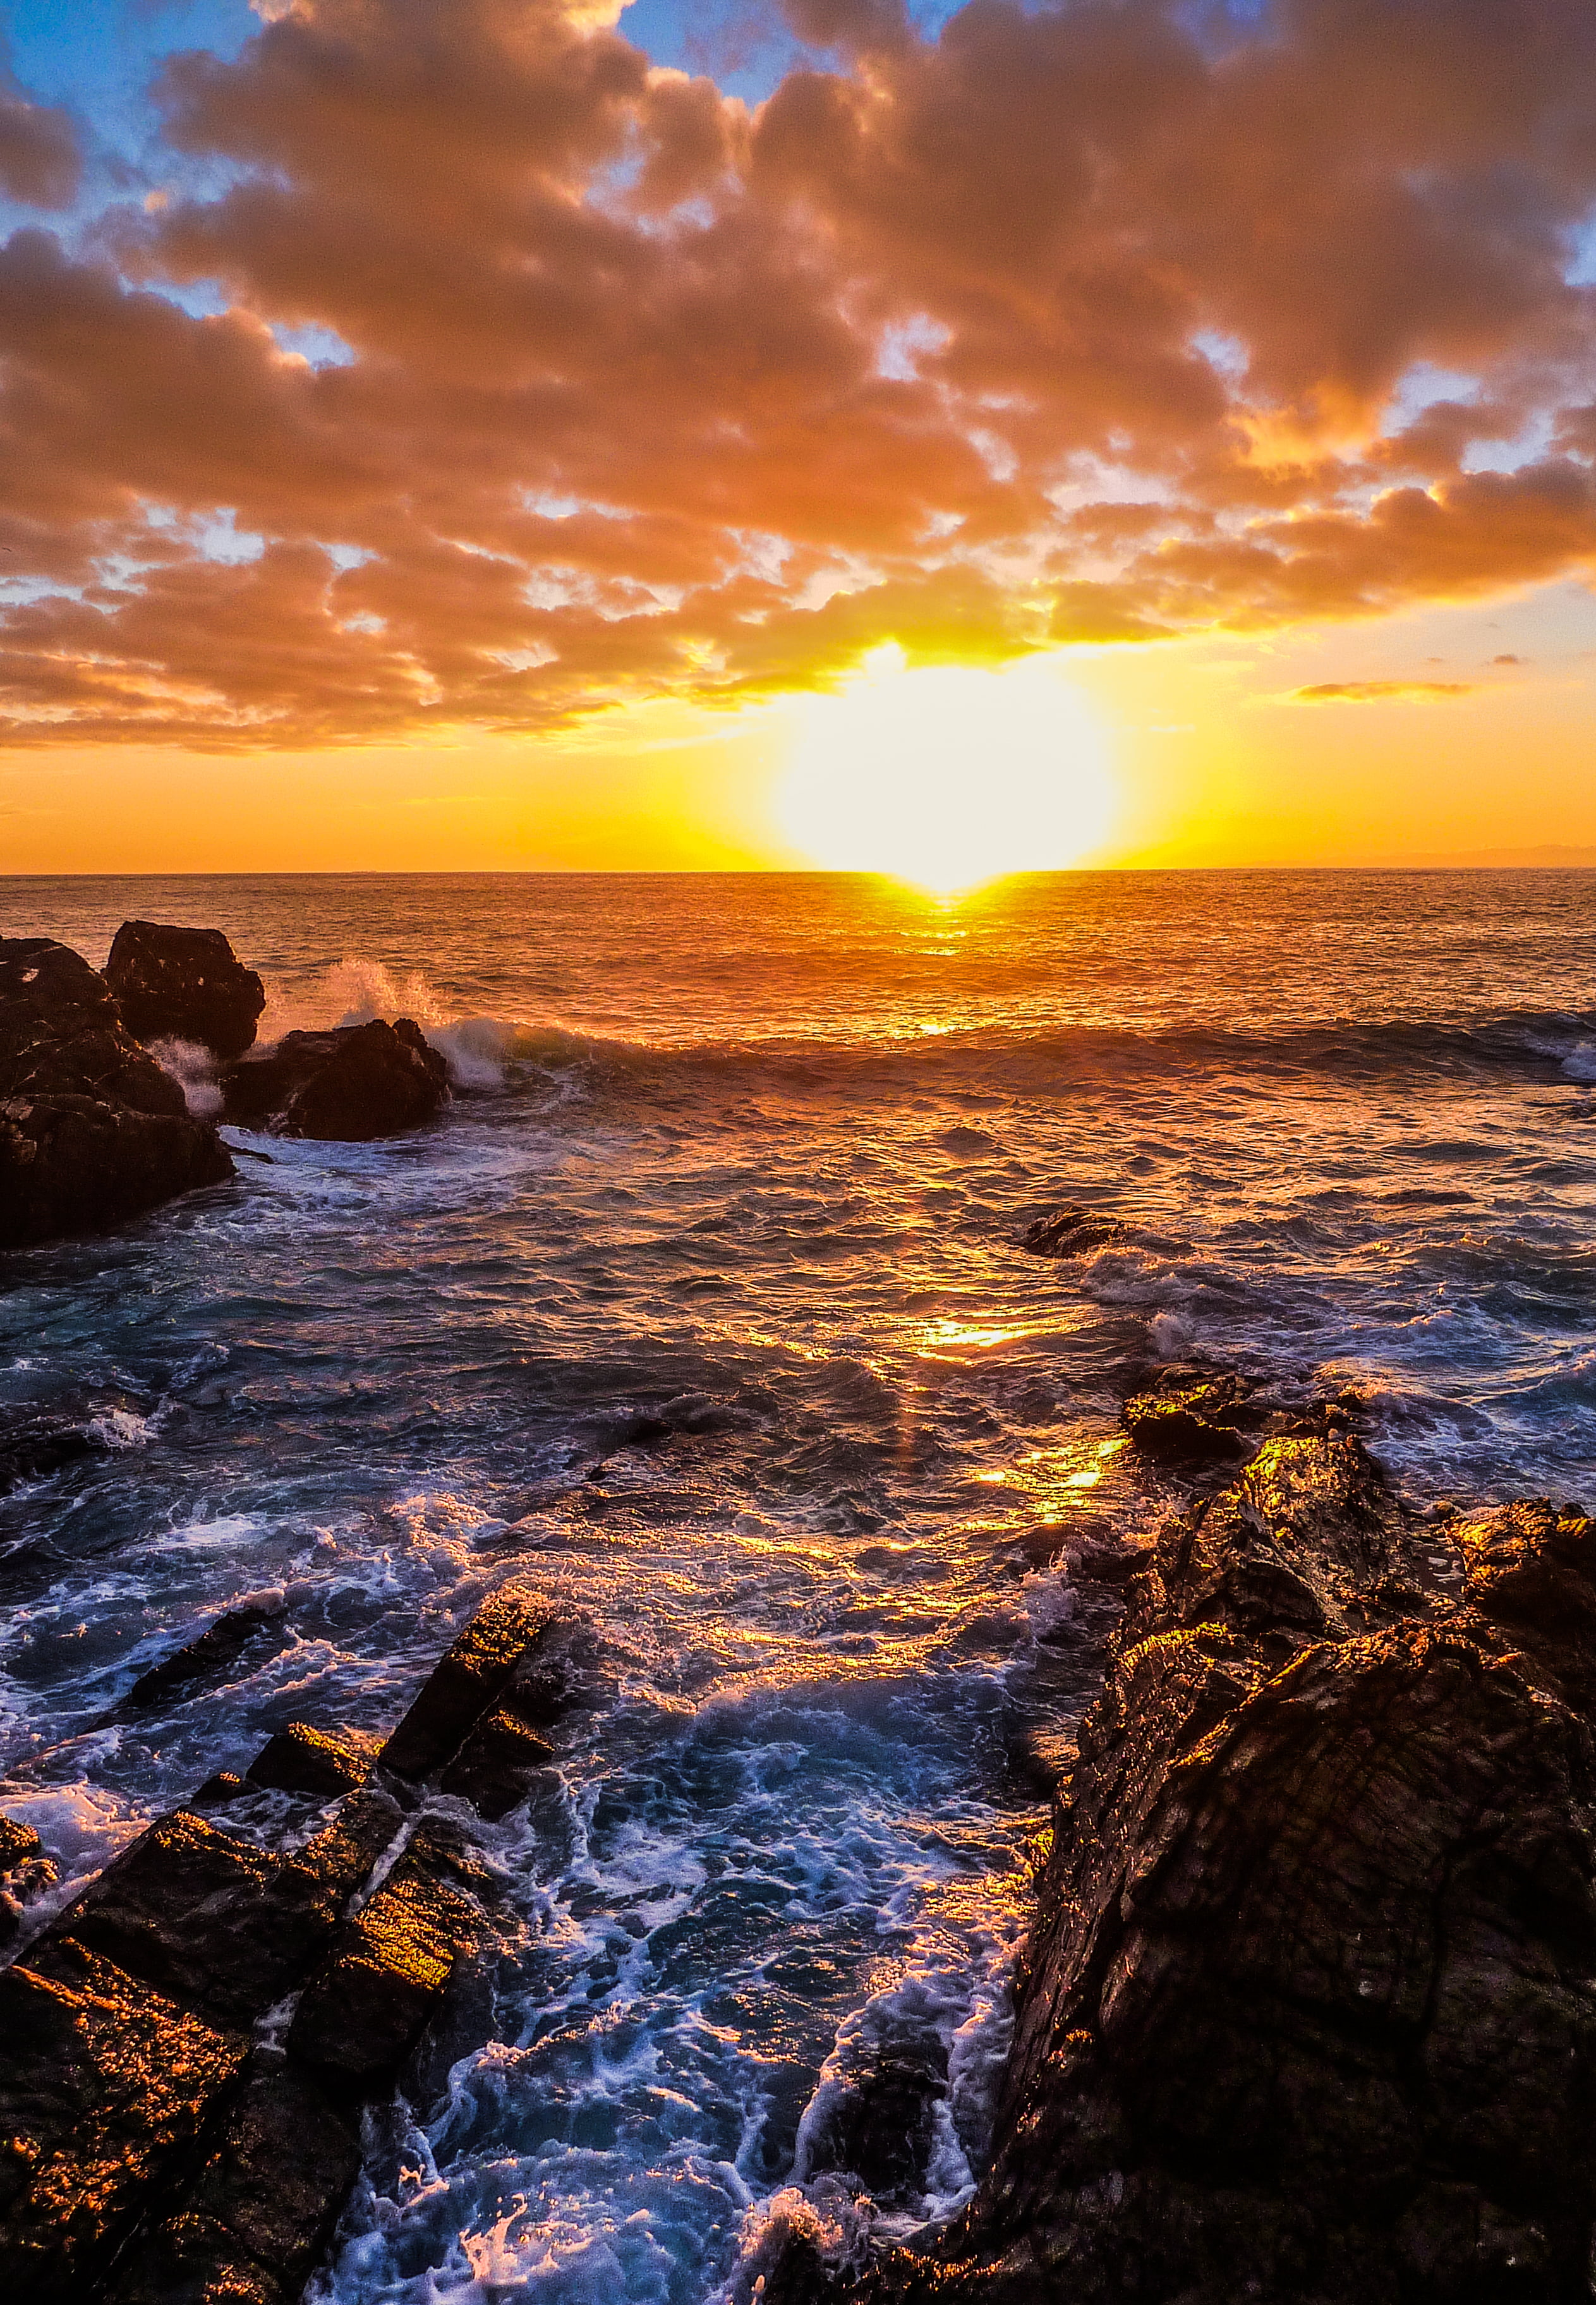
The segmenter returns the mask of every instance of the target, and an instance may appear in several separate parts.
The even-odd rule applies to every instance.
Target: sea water
[[[0,881],[0,932],[55,934],[99,964],[125,916],[221,926],[268,983],[265,1032],[409,1013],[448,1057],[459,1093],[435,1126],[369,1146],[232,1138],[272,1158],[117,1233],[0,1260],[0,1698],[4,1809],[35,1824],[71,1890],[214,1769],[240,1766],[289,1717],[386,1730],[471,1610],[509,1577],[547,1589],[582,1627],[585,1697],[553,1798],[481,1832],[492,1898],[512,1947],[496,2007],[438,2094],[380,2138],[313,2296],[327,2304],[731,2299],[763,2223],[806,2211],[810,2148],[828,2098],[878,2042],[934,2039],[950,2076],[924,2193],[897,2207],[898,2227],[956,2208],[981,2165],[1046,1786],[1031,1765],[1091,1684],[1068,1670],[1078,1603],[1061,1562],[1072,1536],[1152,1529],[1171,1504],[1120,1445],[1116,1404],[1133,1371],[1193,1357],[1361,1394],[1373,1450],[1417,1499],[1596,1492],[1596,874],[1097,874],[1020,878],[955,902],[852,877],[415,877]],[[266,1596],[285,1644],[136,1719],[115,1717],[132,1680],[225,1607]],[[1065,1200],[1119,1220],[1109,1246],[1055,1263],[1016,1245],[1028,1221]]]

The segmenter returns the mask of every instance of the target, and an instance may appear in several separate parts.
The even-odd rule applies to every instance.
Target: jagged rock
[[[511,1586],[500,1589],[472,1619],[437,1664],[382,1750],[382,1764],[400,1777],[420,1782],[452,1760],[478,1721],[498,1705],[521,1671],[529,1665],[554,1620],[548,1604],[537,1595]]]
[[[469,1799],[480,1814],[493,1821],[504,1816],[522,1797],[536,1773],[552,1760],[555,1748],[509,1705],[499,1706],[479,1721],[440,1779],[440,1790]]]
[[[332,1824],[290,1859],[278,1857],[183,1810],[163,1818],[140,1836],[59,1918],[48,1941],[33,1947],[29,1959],[53,1974],[57,1958],[72,1959],[79,1945],[101,1954],[216,2023],[235,2026],[250,2022],[319,1957],[333,1935],[344,1904],[394,1835],[399,1812],[386,1798],[370,1794],[345,1803]]]
[[[1065,1204],[1035,1221],[1021,1238],[1021,1246],[1034,1255],[1057,1259],[1085,1255],[1123,1238],[1125,1227],[1116,1219],[1101,1216],[1075,1205]]]
[[[491,1880],[456,1826],[426,1814],[407,1827],[397,1800],[369,1783],[347,1794],[315,1836],[284,1854],[179,1810],[142,1833],[0,1977],[0,2293],[48,2305],[295,2305],[357,2171],[359,2122],[401,2074],[409,2091],[434,2090],[492,2021]],[[409,1715],[411,1749],[434,1765],[454,1759],[483,1714],[516,1703],[547,1718],[560,1704],[561,1670],[540,1647],[551,1613],[527,1593],[498,1595],[464,1630]],[[369,1765],[367,1741],[291,1725],[262,1755],[272,1783],[319,1799]],[[29,1829],[0,1818],[0,1880],[41,1860]],[[203,1790],[216,1799],[267,1801],[265,1790],[223,1772]],[[273,2038],[293,2005],[285,2042]]]
[[[408,1850],[355,1918],[347,1923],[328,1965],[305,1991],[288,2037],[289,2051],[338,2088],[361,2095],[393,2080],[444,1996],[458,1955],[472,1943],[477,1915],[471,1901],[439,1876],[427,1851]]]
[[[280,1649],[288,1637],[288,1626],[282,1612],[251,1605],[224,1612],[206,1629],[140,1676],[129,1690],[123,1705],[139,1711],[166,1701],[179,1691],[193,1687],[213,1687],[225,1677],[245,1652],[259,1644],[264,1649],[268,1636]]]
[[[15,1936],[21,1924],[24,1907],[58,1880],[57,1868],[44,1852],[37,1832],[21,1821],[0,1814],[0,1947]]]
[[[34,2305],[78,2305],[165,2182],[180,2171],[210,2114],[244,2067],[250,2044],[240,2034],[214,2029],[103,1959],[84,1952],[72,1976],[51,1979],[19,1964],[0,1974],[0,2285],[7,2295]]]
[[[31,1246],[65,1235],[106,1229],[191,1189],[229,1179],[233,1167],[213,1127],[189,1115],[183,1090],[128,1034],[106,982],[72,950],[49,939],[0,939],[0,1248]]]
[[[250,1765],[246,1775],[252,1785],[330,1798],[362,1783],[369,1775],[378,1740],[346,1731],[333,1734],[295,1720],[276,1733]]]
[[[828,2173],[846,2175],[879,2207],[904,2203],[923,2191],[935,2135],[936,2110],[947,2096],[947,2053],[932,2026],[875,2029],[851,2070],[829,2079],[814,2117],[807,2116],[800,2141],[799,2165],[806,2181]]]
[[[227,1119],[284,1135],[325,1140],[362,1141],[397,1132],[433,1118],[449,1097],[447,1067],[412,1020],[403,1018],[318,1033],[290,1032],[269,1053],[230,1067],[221,1083]]]
[[[1122,1423],[1133,1445],[1150,1460],[1177,1472],[1197,1470],[1210,1466],[1235,1463],[1248,1453],[1248,1442],[1238,1429],[1241,1392],[1234,1379],[1227,1376],[1189,1378],[1171,1374],[1154,1389],[1133,1396],[1122,1408]]]
[[[244,2087],[183,2208],[166,2219],[118,2273],[112,2290],[113,2305],[292,2305],[326,2240],[361,2164],[359,2148],[351,2128],[316,2084],[284,2058],[256,2053]]]
[[[1154,1566],[1130,1586],[1101,1697],[1086,1716],[1016,1987],[1017,2022],[991,2166],[964,2215],[935,2241],[886,2256],[860,2282],[834,2276],[815,2250],[789,2251],[763,2305],[845,2296],[879,2305],[1026,2305],[1056,2295],[1078,2305],[1481,2305],[1586,2296],[1596,2202],[1596,1749],[1583,1700],[1595,1615],[1596,1525],[1542,1506],[1509,1508],[1465,1527],[1468,1589],[1433,1565],[1444,1535],[1412,1524],[1355,1439],[1335,1427],[1274,1437],[1232,1486],[1161,1536]]]
[[[129,1031],[142,1043],[170,1038],[200,1045],[224,1059],[238,1058],[253,1044],[266,997],[260,976],[240,963],[223,931],[129,921],[118,930],[104,973]]]

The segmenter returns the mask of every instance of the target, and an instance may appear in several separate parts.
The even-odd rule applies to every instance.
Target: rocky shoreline
[[[427,2098],[454,2058],[480,2039],[499,1919],[458,1805],[492,1817],[534,1791],[574,1696],[565,1621],[534,1592],[505,1586],[465,1627],[380,1748],[294,1722],[270,1739],[243,1778],[214,1777],[185,1808],[151,1824],[0,1973],[0,2275],[10,2295],[47,2305],[293,2305],[361,2167],[361,2122],[401,2088]],[[28,1829],[9,1823],[0,1839],[13,1935],[49,1887],[50,1872]],[[178,1654],[194,1678],[220,1670],[221,1650],[196,1657],[209,1635]],[[455,1804],[447,1818],[428,1805],[439,1793]]]
[[[1241,2298],[1353,2305],[1588,2298],[1596,2187],[1592,2120],[1596,2058],[1596,1521],[1542,1501],[1422,1518],[1406,1510],[1335,1406],[1266,1436],[1224,1485],[1193,1499],[1127,1584],[1100,1695],[1082,1721],[1015,1986],[1016,2020],[991,2163],[964,2212],[950,2227],[870,2259],[867,2189],[844,2160],[770,2233],[748,2289],[765,2305],[1023,2305],[1052,2296],[1085,2305],[1214,2305]],[[1167,1442],[1171,1416],[1207,1425],[1218,1392],[1237,1432],[1249,1407],[1235,1380],[1209,1372],[1128,1403],[1125,1425]],[[867,2076],[851,2124],[860,2137],[902,2126],[902,2105]]]
[[[361,1142],[395,1133],[433,1118],[451,1096],[447,1067],[412,1019],[378,1020],[320,1033],[290,1032],[267,1050],[253,1046],[266,997],[259,975],[241,964],[222,931],[128,921],[118,931],[103,974],[54,939],[0,939],[0,1251],[110,1229],[194,1189],[229,1182],[237,1173],[217,1122],[286,1136]]]

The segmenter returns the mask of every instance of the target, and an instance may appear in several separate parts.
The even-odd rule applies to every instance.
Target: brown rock
[[[447,1067],[412,1021],[402,1018],[391,1024],[380,1020],[323,1033],[292,1032],[264,1056],[232,1067],[222,1078],[225,1117],[238,1124],[289,1136],[342,1141],[370,1140],[412,1127],[433,1118],[449,1098]]]
[[[241,965],[223,931],[132,921],[123,923],[113,943],[104,975],[129,1030],[141,1043],[170,1038],[200,1045],[222,1059],[236,1059],[252,1045],[266,997],[259,975]]]
[[[0,1946],[14,1937],[21,1927],[25,1906],[57,1881],[57,1868],[44,1852],[38,1833],[22,1822],[0,1814]]]
[[[295,1720],[276,1733],[250,1765],[246,1775],[252,1785],[330,1798],[361,1784],[369,1775],[379,1740],[352,1731],[327,1732]]]
[[[1596,2202],[1596,1747],[1581,1708],[1596,1526],[1535,1506],[1481,1517],[1465,1535],[1472,1596],[1456,1606],[1429,1561],[1444,1538],[1414,1528],[1352,1436],[1329,1428],[1275,1438],[1232,1486],[1159,1542],[1156,1565],[1130,1586],[1101,1697],[1085,1717],[1017,1987],[1017,2025],[991,2165],[965,2215],[935,2241],[887,2255],[860,2282],[834,2278],[813,2252],[789,2251],[764,2305],[847,2295],[881,2305],[1028,2305],[1056,2295],[1075,2305],[1477,2305],[1586,2296]]]
[[[104,980],[72,951],[49,939],[0,939],[0,1249],[30,1246],[72,1233],[104,1230],[190,1189],[226,1180],[233,1174],[231,1160],[211,1125],[189,1117],[183,1090],[130,1036]]]
[[[382,1750],[382,1763],[400,1776],[418,1782],[430,1776],[453,1758],[479,1719],[497,1705],[519,1671],[530,1663],[554,1620],[548,1603],[533,1595],[508,1586],[488,1601],[448,1649]]]
[[[445,1995],[456,1959],[472,1943],[479,1917],[471,1901],[439,1876],[427,1856],[405,1855],[359,1914],[346,1925],[328,1964],[303,1995],[287,2041],[291,2053],[335,2088],[359,2097],[391,2082]]]
[[[97,2278],[160,2189],[182,2169],[205,2122],[242,2071],[249,2050],[244,2037],[214,2029],[97,1956],[85,1954],[73,1979],[47,1978],[19,1964],[0,1975],[0,2289],[29,2305],[74,2305],[95,2293]]]

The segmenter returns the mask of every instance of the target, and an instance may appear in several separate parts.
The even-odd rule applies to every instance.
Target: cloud
[[[1473,684],[1389,680],[1320,683],[1295,690],[1289,701],[1299,703],[1366,702],[1395,700],[1426,702],[1444,702],[1473,693]]]
[[[1169,0],[972,1],[928,39],[893,0],[791,0],[785,21],[812,47],[759,107],[648,59],[601,7],[547,0],[294,0],[228,60],[197,52],[173,59],[158,89],[167,140],[214,190],[108,211],[80,250],[33,228],[0,251],[0,730],[13,745],[160,738],[221,747],[332,744],[446,725],[534,729],[612,702],[670,693],[715,702],[832,678],[885,638],[917,655],[997,661],[1034,647],[1352,617],[1590,572],[1596,560],[1596,422],[1589,396],[1596,299],[1566,277],[1596,191],[1596,13],[1578,0],[1276,0],[1227,13]],[[72,165],[60,118],[28,108],[20,180],[57,198]],[[1473,446],[1545,442],[1512,469],[1469,470]],[[1432,370],[1448,394],[1390,428]],[[321,341],[350,354],[318,366],[285,346]],[[197,288],[227,310],[202,318],[177,300]]]
[[[73,126],[64,110],[37,106],[17,92],[0,87],[0,189],[21,204],[48,209],[66,208],[76,195],[81,175],[81,157]]]

